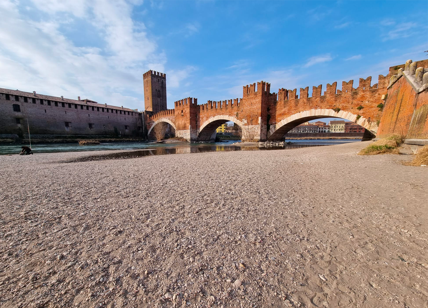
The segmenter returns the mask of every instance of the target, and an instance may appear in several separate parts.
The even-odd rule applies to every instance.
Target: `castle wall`
[[[428,66],[428,61],[413,62],[409,60],[405,66],[400,66],[400,70],[397,70],[397,75],[391,77],[390,85],[388,89],[387,98],[384,107],[384,111],[381,118],[378,136],[383,137],[393,134],[397,134],[408,139],[428,139],[428,69],[423,67],[417,68],[418,64]]]
[[[35,136],[51,135],[62,136],[85,135],[106,135],[137,136],[141,130],[141,114],[133,110],[82,101],[78,101],[60,98],[50,97],[47,99],[29,94],[25,95],[28,92],[15,93],[15,91],[6,90],[0,93],[0,134],[17,134],[21,136],[27,133],[27,123],[29,124],[31,134]]]
[[[327,84],[327,88],[322,96],[322,85],[313,88],[312,97],[309,97],[308,92],[309,88],[300,89],[300,99],[297,94],[297,89],[292,90],[280,89],[278,95],[278,99],[276,106],[272,107],[270,125],[274,125],[286,117],[306,110],[317,109],[333,109],[346,111],[361,117],[367,119],[371,132],[376,133],[382,113],[381,109],[376,106],[383,103],[382,96],[386,94],[387,90],[387,77],[379,74],[379,79],[377,84],[371,86],[371,76],[365,79],[360,78],[358,88],[353,87],[353,80],[346,82],[342,82],[342,90],[337,90],[337,81],[332,84]]]
[[[278,94],[270,92],[270,84],[263,81],[249,85],[243,87],[243,98],[221,101],[210,101],[202,105],[196,105],[196,99],[189,98],[176,102],[174,112],[158,113],[151,116],[151,121],[161,121],[163,117],[174,123],[177,128],[176,135],[191,140],[210,140],[214,138],[216,127],[228,121],[232,121],[241,126],[243,141],[250,140],[255,141],[283,139],[285,134],[291,129],[304,122],[325,117],[334,117],[347,119],[365,128],[368,135],[384,134],[386,132],[393,132],[398,129],[412,138],[428,138],[428,105],[427,101],[428,77],[428,68],[417,68],[418,65],[427,66],[428,60],[413,63],[409,60],[403,65],[391,67],[387,76],[379,75],[377,84],[372,85],[372,77],[360,78],[358,87],[354,89],[354,81],[342,82],[342,89],[337,91],[337,82],[328,85],[324,93],[321,85],[313,87],[312,96],[309,96],[309,87],[300,89],[300,99],[296,90],[279,89]],[[386,95],[388,91],[388,81],[392,74],[403,69],[405,68],[404,74],[408,80],[416,80],[417,88],[405,85],[404,81],[400,81],[394,88],[405,99],[402,106],[398,95]],[[386,109],[381,108],[388,97]],[[383,129],[379,130],[379,123],[384,124]],[[395,82],[400,77],[394,77]],[[403,117],[398,117],[401,112]]]
[[[144,94],[145,110],[150,111],[156,113],[163,110],[167,110],[167,103],[166,80],[166,74],[150,70],[143,75],[144,89]]]

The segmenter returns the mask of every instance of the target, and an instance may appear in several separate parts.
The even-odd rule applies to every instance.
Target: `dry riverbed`
[[[410,160],[411,156],[397,155],[360,156],[356,154],[368,143],[353,143],[344,145],[273,151],[236,152],[149,156],[139,158],[63,163],[93,153],[36,154],[31,156],[0,156],[0,307],[401,307],[428,307],[428,168],[403,166],[402,160]]]

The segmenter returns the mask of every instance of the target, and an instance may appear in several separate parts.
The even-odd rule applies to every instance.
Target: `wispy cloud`
[[[352,22],[346,22],[339,24],[333,27],[336,29],[342,29],[347,27],[352,24],[350,23]]]
[[[195,23],[190,23],[186,24],[185,29],[186,35],[187,37],[199,32],[200,26],[198,22],[193,22]]]
[[[396,25],[392,30],[388,31],[386,35],[383,39],[383,41],[392,40],[401,38],[405,38],[413,35],[414,33],[413,29],[417,27],[417,24],[413,22],[407,22],[405,23],[401,23]]]
[[[138,0],[133,0],[132,3],[122,0],[106,0],[92,1],[76,0],[72,1],[52,0],[33,0],[31,10],[22,9],[15,0],[1,0],[0,5],[2,16],[0,23],[0,40],[2,44],[0,51],[0,70],[4,73],[0,74],[0,86],[10,88],[30,91],[35,90],[48,94],[74,97],[78,95],[111,104],[122,105],[125,100],[128,107],[143,109],[141,85],[143,72],[149,69],[164,71],[166,59],[165,55],[157,50],[156,42],[148,37],[143,23],[135,23],[131,17],[133,4],[142,3]],[[82,45],[74,42],[78,33],[67,34],[63,32],[64,25],[79,25],[86,22],[85,27],[97,36],[95,39],[99,44],[93,42]],[[31,18],[36,15],[44,17],[36,20]],[[138,93],[134,98],[130,93]]]
[[[329,10],[323,7],[318,7],[307,11],[307,15],[310,21],[315,22],[321,21],[322,20],[332,13],[332,10]]]
[[[358,54],[360,55],[356,55],[346,58],[345,61],[347,61],[358,60],[362,58],[362,55]]]
[[[308,67],[312,66],[316,64],[327,62],[331,61],[333,59],[330,54],[327,54],[323,55],[316,56],[309,58],[309,59],[303,67],[307,68]]]
[[[391,26],[395,24],[395,21],[391,19],[385,19],[383,20],[379,23],[383,26]]]

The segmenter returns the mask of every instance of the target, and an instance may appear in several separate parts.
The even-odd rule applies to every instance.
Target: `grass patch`
[[[420,149],[419,150],[416,155],[412,162],[409,163],[409,165],[415,166],[428,165],[428,144]]]
[[[402,142],[403,140],[401,136],[396,135],[392,135],[390,136],[379,140],[375,142],[374,142],[362,150],[357,154],[362,155],[367,155],[388,154],[398,154],[398,147]]]

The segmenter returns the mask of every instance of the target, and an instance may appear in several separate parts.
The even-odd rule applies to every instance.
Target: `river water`
[[[172,143],[166,144],[146,143],[140,142],[102,143],[98,145],[88,145],[82,146],[75,143],[45,144],[35,144],[31,147],[34,153],[76,152],[91,151],[118,150],[146,150],[147,153],[142,154],[139,156],[152,155],[177,154],[182,153],[196,153],[218,151],[258,150],[267,150],[256,147],[242,147],[232,144],[238,141],[224,141],[214,143]],[[289,149],[312,146],[322,146],[347,143],[352,142],[358,142],[361,140],[339,139],[334,140],[290,140],[291,144],[287,145],[284,149]],[[18,154],[21,150],[21,145],[0,145],[0,155],[5,155]]]

